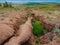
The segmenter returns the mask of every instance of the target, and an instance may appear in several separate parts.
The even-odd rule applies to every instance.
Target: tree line
[[[3,2],[5,3],[0,3],[0,7],[12,7],[12,4],[7,2]]]

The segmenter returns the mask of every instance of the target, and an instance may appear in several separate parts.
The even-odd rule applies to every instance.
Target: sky
[[[56,2],[60,3],[60,0],[0,0],[0,2],[6,2],[4,1],[11,2],[18,2],[22,3],[31,2]]]

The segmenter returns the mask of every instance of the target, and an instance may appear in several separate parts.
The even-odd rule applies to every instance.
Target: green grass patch
[[[40,36],[44,35],[44,30],[42,24],[42,22],[40,21],[35,21],[35,23],[33,25],[33,32],[36,36]]]

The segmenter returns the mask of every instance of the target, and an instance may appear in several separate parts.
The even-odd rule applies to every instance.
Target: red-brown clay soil
[[[8,45],[19,45],[18,43],[20,43],[20,42],[22,43],[28,41],[29,43],[34,43],[33,45],[35,45],[36,42],[35,42],[34,35],[32,36],[30,35],[32,31],[31,30],[32,28],[31,28],[32,26],[31,26],[31,22],[30,21],[28,21],[24,24],[23,25],[20,24],[21,21],[25,19],[27,19],[29,13],[29,11],[17,11],[17,12],[13,12],[13,11],[12,12],[8,11],[2,14],[0,14],[1,16],[0,16],[0,44],[3,43],[4,41],[7,40],[8,38],[14,35],[14,36],[17,36],[17,38],[16,37],[12,37],[11,39],[9,39],[9,41],[5,45],[9,44]],[[42,20],[43,21],[43,25],[45,29],[48,30],[51,33],[50,31],[52,31],[56,23],[60,27],[60,21],[56,21],[60,19],[60,16],[59,15],[54,15],[52,16],[52,15],[45,15],[45,14],[41,14],[39,13],[40,11],[39,10],[31,10],[30,12],[34,13],[34,17],[39,20]],[[56,42],[56,40],[59,40],[60,38],[58,37],[55,40],[52,41],[48,40],[49,43],[46,44],[43,44],[43,45],[60,45],[60,43],[59,42]],[[52,36],[49,33],[42,36],[43,39],[44,39],[44,40],[41,40],[44,41],[45,40],[44,38],[46,37],[46,39],[48,38],[49,35]],[[51,21],[50,19],[52,19]],[[26,31],[27,29],[28,31]],[[47,40],[45,41],[46,42]],[[48,18],[50,18],[48,19]],[[22,25],[20,26],[20,25]],[[18,36],[20,36],[18,37]],[[20,38],[20,37],[22,37]],[[15,40],[15,39],[17,39]],[[20,40],[18,41],[18,40]],[[43,12],[43,11],[42,11]],[[31,26],[31,27],[30,26]],[[30,30],[30,31],[29,30]],[[31,38],[30,37],[31,37]],[[41,37],[40,37],[41,38]],[[44,37],[44,38],[43,38]],[[28,40],[29,39],[29,40]],[[11,41],[11,42],[10,42]],[[12,41],[13,41],[13,42]],[[9,42],[9,43],[8,43]],[[16,43],[17,42],[17,43]]]
[[[31,38],[32,32],[32,27],[31,18],[28,18],[28,19],[25,24],[21,25],[18,31],[17,30],[18,35],[17,33],[18,36],[14,36],[4,45],[20,45],[25,42],[30,38]]]

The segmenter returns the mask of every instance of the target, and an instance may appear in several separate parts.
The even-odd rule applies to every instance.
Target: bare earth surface
[[[5,45],[19,45],[20,42],[21,41],[21,43],[28,41],[28,42],[30,41],[31,44],[33,41],[34,45],[38,45],[38,44],[35,44],[34,35],[32,37],[31,32],[32,32],[32,23],[31,23],[31,19],[26,21],[26,23],[22,25],[19,23],[22,22],[22,20],[24,20],[27,19],[29,13],[29,11],[25,10],[25,11],[7,11],[3,13],[0,13],[0,44],[3,43],[5,40],[7,40],[9,37],[13,36],[11,39],[10,42],[9,41]],[[58,26],[60,26],[60,20],[59,20],[60,19],[60,15],[59,14],[57,14],[57,11],[51,11],[51,12],[54,12],[51,14],[46,13],[50,11],[33,10],[31,12],[34,13],[34,17],[37,18],[37,19],[42,20],[44,21],[44,24],[46,24],[46,25],[44,25],[45,27],[44,27],[45,29],[50,29],[48,31],[51,31],[52,28],[54,27],[54,25],[50,25],[50,24],[57,24]],[[58,37],[56,36],[53,38],[53,41],[51,41],[49,40],[49,43],[46,44],[41,44],[41,45],[60,45],[60,37]],[[46,35],[47,35],[47,38],[48,38],[48,34],[45,35],[43,36],[42,37],[41,39],[43,39],[43,37],[46,37]],[[14,44],[12,44],[12,41],[15,41],[13,42]],[[14,36],[18,38],[14,38]],[[45,23],[46,21],[47,23]],[[19,29],[17,29],[18,27]],[[17,42],[17,44],[15,44]],[[20,36],[20,37],[17,36]],[[15,35],[13,36],[13,35]],[[22,37],[20,38],[20,37]],[[20,25],[21,25],[21,26]],[[16,32],[17,32],[17,33]],[[16,34],[15,34],[16,33]],[[19,38],[19,39],[18,39]],[[31,39],[32,38],[32,39]],[[16,40],[15,40],[16,39]],[[30,39],[31,39],[31,40]],[[19,40],[19,41],[18,41]],[[28,40],[29,40],[29,41]],[[46,40],[47,41],[47,40]],[[40,44],[39,45],[40,45]]]

